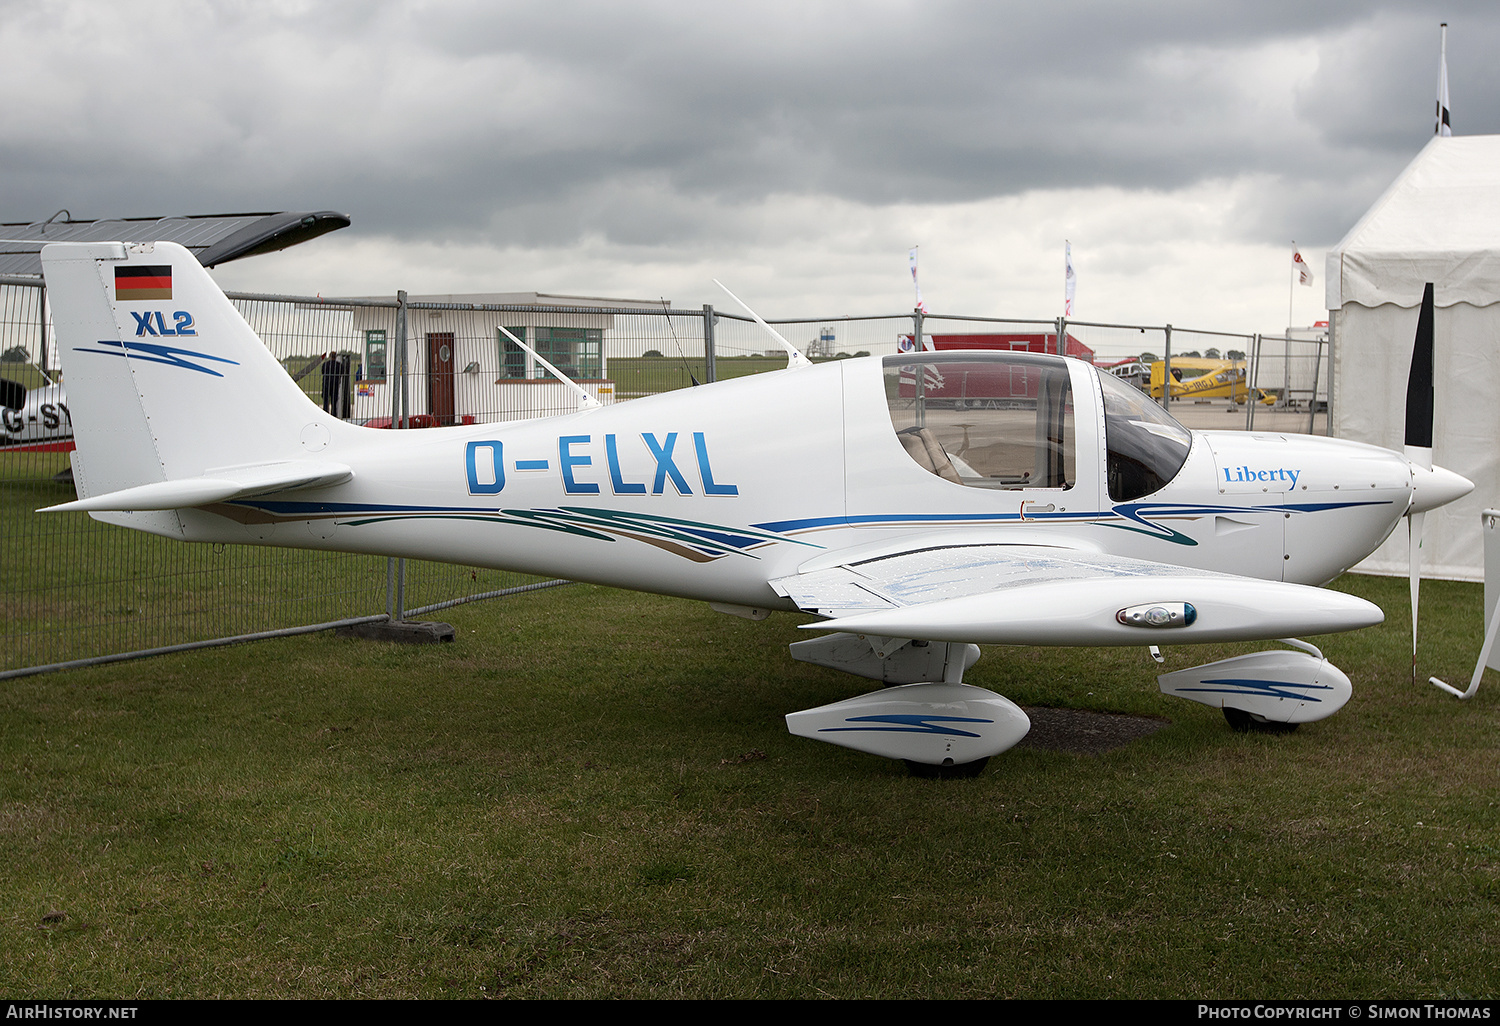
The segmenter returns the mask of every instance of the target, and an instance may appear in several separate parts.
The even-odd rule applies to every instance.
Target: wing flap
[[[834,568],[772,580],[770,584],[780,595],[791,599],[802,610],[832,617],[844,617],[881,610],[897,608],[900,603],[881,592],[874,582],[844,568]]]

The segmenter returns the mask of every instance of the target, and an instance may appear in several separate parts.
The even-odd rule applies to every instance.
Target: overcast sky
[[[919,243],[923,296],[933,312],[1044,318],[1062,313],[1064,239],[1071,239],[1078,278],[1076,318],[1277,332],[1287,323],[1291,246],[1295,238],[1318,276],[1316,288],[1295,290],[1296,323],[1323,318],[1323,256],[1432,136],[1441,21],[1445,19],[1455,133],[1500,133],[1500,6],[1479,3],[1351,2],[1078,3],[1060,2],[668,3],[0,2],[0,84],[8,101],[0,111],[0,221],[38,221],[65,207],[77,218],[266,210],[338,209],[353,226],[293,250],[227,265],[216,274],[227,287],[321,295],[522,290],[730,305],[711,282],[717,276],[767,316],[822,316],[909,311],[913,299],[906,252]]]

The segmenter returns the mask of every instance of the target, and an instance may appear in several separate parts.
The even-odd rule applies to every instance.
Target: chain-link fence
[[[1331,435],[1330,395],[1332,379],[1329,370],[1329,342],[1326,329],[1313,328],[1299,331],[1289,330],[1282,337],[1256,335],[1249,356],[1249,381],[1258,391],[1276,399],[1274,403],[1264,399],[1251,405],[1246,418],[1246,429],[1272,429]]]
[[[185,544],[99,523],[81,513],[37,515],[36,508],[72,500],[70,423],[42,286],[31,279],[2,279],[0,288],[0,380],[6,425],[0,457],[0,550],[6,610],[0,678],[55,667],[351,623],[423,615],[459,603],[555,583],[504,571],[366,556],[250,546]],[[577,397],[545,368],[548,362],[606,404],[786,366],[786,353],[753,319],[712,309],[677,310],[654,304],[525,295],[413,297],[350,299],[236,294],[229,297],[310,400],[338,416],[377,430],[417,430],[455,424],[500,422],[572,411]],[[1215,399],[1166,388],[1161,399],[1191,426],[1316,431],[1326,424],[1327,377],[1318,365],[1327,345],[1301,336],[1288,340],[1144,326],[914,314],[771,321],[776,330],[815,361],[888,354],[923,345],[1059,352],[1136,369],[1141,387],[1150,387],[1149,357],[1168,365],[1156,374],[1190,382],[1201,373],[1192,360],[1241,361],[1237,388]],[[1298,423],[1270,425],[1268,418],[1289,416]]]

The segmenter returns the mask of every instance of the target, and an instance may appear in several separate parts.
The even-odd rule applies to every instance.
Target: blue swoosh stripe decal
[[[240,365],[236,361],[202,352],[154,343],[134,341],[98,340],[95,345],[117,347],[105,349],[90,349],[74,347],[74,351],[125,357],[192,370],[220,378],[224,375],[208,367],[198,365],[183,357],[212,361],[235,366]]]
[[[1371,505],[1390,505],[1389,499],[1357,501],[1268,505],[1249,508],[1230,505],[1155,503],[1120,504],[1108,511],[1062,512],[993,513],[889,514],[815,517],[756,523],[754,527],[769,531],[789,533],[827,527],[885,526],[893,527],[920,524],[970,524],[977,525],[1043,522],[1092,522],[1100,526],[1130,530],[1185,546],[1197,545],[1193,539],[1159,523],[1153,518],[1188,517],[1227,514],[1280,513],[1284,512],[1309,513]],[[1110,523],[1115,517],[1132,523]]]
[[[1332,686],[1296,682],[1233,678],[1215,678],[1202,681],[1202,685],[1220,685],[1216,687],[1182,687],[1173,690],[1238,695],[1254,695],[1268,697],[1287,698],[1317,702],[1322,702],[1321,698],[1303,692],[1283,689],[1301,689],[1323,691],[1333,690]]]
[[[852,732],[856,731],[899,732],[950,735],[978,738],[983,735],[942,724],[964,723],[991,724],[995,720],[969,717],[948,717],[919,714],[887,714],[846,718],[845,723],[872,724],[868,726],[856,726],[823,728],[818,732]]]
[[[742,528],[629,511],[573,506],[543,509],[512,509],[492,507],[432,506],[256,499],[236,500],[231,504],[288,518],[309,517],[334,517],[353,527],[405,519],[462,519],[551,530],[602,541],[616,541],[616,536],[643,537],[688,548],[711,558],[740,553],[757,559],[748,550],[780,541],[815,549],[822,546],[753,528]]]
[[[613,541],[617,536],[650,537],[685,546],[713,559],[730,553],[750,555],[749,550],[782,541],[818,549],[823,546],[786,535],[822,527],[942,525],[1001,525],[1047,521],[1081,523],[1132,531],[1181,545],[1197,545],[1193,539],[1153,519],[1194,517],[1225,513],[1302,513],[1369,505],[1389,505],[1388,501],[1375,500],[1266,506],[1247,509],[1239,506],[1157,503],[1116,505],[1111,511],[1072,512],[889,514],[816,517],[758,523],[744,528],[622,510],[576,506],[535,509],[254,499],[234,501],[236,505],[287,518],[336,517],[353,526],[407,519],[467,519],[557,531],[597,540]]]

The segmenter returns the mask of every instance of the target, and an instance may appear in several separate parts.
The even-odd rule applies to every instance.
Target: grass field
[[[701,357],[688,358],[675,356],[656,357],[612,357],[608,360],[607,376],[615,382],[617,398],[624,399],[691,386],[693,378],[701,383],[706,380],[705,362]],[[715,363],[717,381],[785,368],[787,361],[785,356],[748,356],[744,357],[719,357]]]
[[[16,381],[28,390],[43,386],[46,381],[39,369],[34,364],[15,362],[2,362],[0,366],[0,377]]]
[[[779,614],[761,625],[717,615],[698,604],[576,585],[447,611],[460,636],[452,646],[404,647],[314,635],[6,682],[0,690],[0,839],[8,859],[0,906],[0,992],[9,997],[1494,997],[1500,983],[1500,740],[1494,679],[1468,704],[1409,681],[1404,581],[1351,577],[1342,582],[1388,610],[1386,626],[1321,641],[1355,683],[1354,700],[1335,718],[1281,737],[1231,734],[1216,711],[1159,695],[1143,651],[989,649],[967,678],[1027,705],[1056,705],[1170,718],[1165,730],[1099,756],[1018,747],[966,782],[907,778],[901,765],[787,735],[782,714],[861,691],[857,679],[790,661],[784,650],[801,618]],[[1465,681],[1479,644],[1480,588],[1428,582],[1423,593],[1423,671]],[[1232,652],[1231,648],[1168,649],[1170,669]]]

